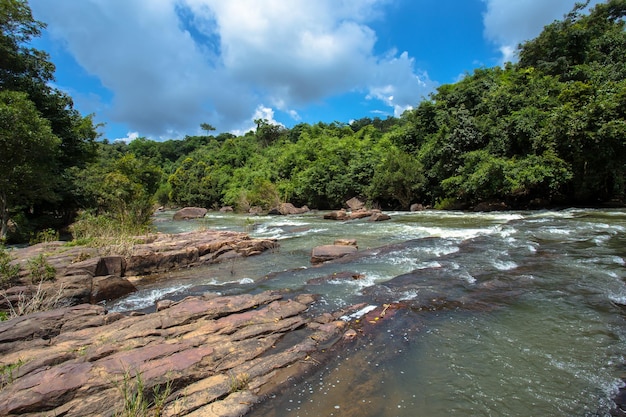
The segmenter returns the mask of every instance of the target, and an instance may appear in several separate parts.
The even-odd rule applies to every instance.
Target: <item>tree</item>
[[[55,195],[51,192],[56,178],[48,173],[55,170],[60,141],[53,133],[48,121],[40,116],[34,104],[30,101],[25,93],[9,91],[0,91],[0,240],[5,239],[7,235],[10,210],[22,206],[28,206],[39,200],[55,200]]]
[[[69,220],[68,214],[76,210],[73,179],[68,173],[68,168],[75,166],[82,167],[95,156],[95,141],[98,137],[92,116],[84,117],[74,109],[72,99],[64,93],[52,87],[54,68],[47,53],[29,46],[32,39],[39,36],[45,24],[34,19],[26,0],[0,0],[0,91],[12,91],[25,93],[25,97],[35,109],[38,118],[46,119],[52,135],[58,138],[57,149],[48,155],[49,161],[41,165],[40,174],[45,177],[56,179],[50,182],[45,194],[40,194],[41,199],[34,195],[29,204],[31,214],[40,215],[47,211],[65,215],[64,220]],[[25,106],[21,100],[12,99],[5,99],[5,105]],[[0,147],[0,153],[6,153],[6,149]]]

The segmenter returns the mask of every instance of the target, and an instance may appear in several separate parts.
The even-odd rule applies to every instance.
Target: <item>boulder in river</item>
[[[310,211],[306,205],[300,208],[296,207],[291,203],[281,203],[280,205],[269,210],[268,214],[273,215],[290,215],[301,214],[306,213]]]
[[[336,259],[340,258],[346,255],[351,254],[357,251],[357,247],[350,245],[324,245],[313,248],[311,256],[311,264],[317,264]]]
[[[207,213],[207,209],[199,207],[185,207],[175,212],[173,216],[173,220],[186,220],[199,218],[203,218]]]

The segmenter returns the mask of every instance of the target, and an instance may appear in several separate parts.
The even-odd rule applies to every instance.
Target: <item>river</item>
[[[251,416],[430,416],[608,416],[625,375],[626,313],[626,210],[573,209],[560,211],[473,213],[432,211],[390,213],[390,221],[374,223],[365,221],[337,222],[323,219],[320,211],[294,216],[256,216],[210,213],[201,221],[171,222],[171,213],[160,213],[155,220],[158,230],[169,233],[205,228],[247,231],[252,237],[277,238],[281,248],[259,256],[153,276],[135,293],[108,306],[113,311],[151,309],[160,298],[176,299],[213,290],[224,294],[279,289],[320,294],[314,309],[331,311],[357,303],[378,306],[399,302],[402,308],[394,309],[392,317],[370,324],[368,332],[324,363],[316,374],[294,383],[292,387],[251,411]],[[341,238],[357,239],[359,252],[350,262],[337,262],[314,267],[310,263],[311,248]]]

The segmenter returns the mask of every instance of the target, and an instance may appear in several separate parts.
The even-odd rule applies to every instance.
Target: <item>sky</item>
[[[203,133],[199,124],[208,122],[216,131],[242,134],[255,127],[254,119],[262,119],[289,127],[299,123],[345,122],[366,117],[400,116],[407,109],[414,108],[440,85],[456,82],[476,68],[496,66],[515,59],[516,45],[537,36],[545,25],[561,18],[574,7],[574,0],[38,0],[28,0],[35,18],[47,24],[46,30],[32,45],[47,52],[56,67],[54,86],[70,95],[81,114],[93,114],[103,138],[128,141],[140,136],[162,141]]]

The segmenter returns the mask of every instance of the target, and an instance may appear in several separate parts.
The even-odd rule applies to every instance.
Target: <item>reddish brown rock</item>
[[[56,269],[55,279],[42,284],[48,294],[59,292],[60,304],[73,305],[88,302],[97,302],[107,299],[113,299],[135,290],[134,286],[123,277],[139,276],[182,268],[217,263],[227,259],[252,256],[260,254],[267,250],[278,247],[278,243],[272,239],[252,239],[245,233],[223,231],[205,230],[194,232],[175,234],[156,234],[137,238],[138,243],[124,250],[124,254],[114,255],[115,247],[103,248],[107,255],[101,255],[97,248],[66,247],[62,242],[42,244],[10,252],[16,259],[15,263],[21,266],[21,277],[15,284],[15,288],[8,288],[6,298],[0,300],[0,309],[8,310],[7,300],[14,303],[22,296],[37,292],[37,285],[33,286],[28,275],[28,260],[43,255],[48,263]],[[104,280],[96,277],[109,277]]]
[[[199,207],[185,207],[175,212],[173,216],[173,220],[186,220],[200,218],[204,217],[207,213],[207,209]]]
[[[311,263],[316,264],[339,258],[357,251],[357,248],[353,246],[339,245],[323,245],[313,248],[311,256]]]
[[[306,213],[310,211],[306,205],[302,207],[298,208],[293,205],[294,204],[288,203],[282,203],[277,207],[273,208],[269,210],[268,214],[273,215],[290,215],[301,214]]]
[[[304,316],[315,297],[302,295],[295,300],[283,299],[280,294],[268,291],[260,294],[205,298],[191,297],[171,305],[167,309],[142,316],[108,315],[100,306],[86,305],[66,308],[0,323],[0,366],[12,367],[11,379],[3,382],[3,388],[0,392],[0,415],[20,416],[61,415],[68,417],[117,415],[124,407],[123,386],[131,393],[137,387],[136,377],[140,376],[146,392],[170,384],[172,391],[163,404],[162,416],[243,415],[259,400],[285,383],[304,374],[320,364],[310,356],[336,343],[346,331],[347,324],[328,315],[316,321],[316,326],[306,327],[312,320]],[[284,335],[301,328],[290,336],[291,346],[276,350],[275,346]]]
[[[359,199],[355,197],[354,197],[346,201],[346,205],[349,209],[353,211],[357,211],[365,208],[365,203],[363,202]]]

